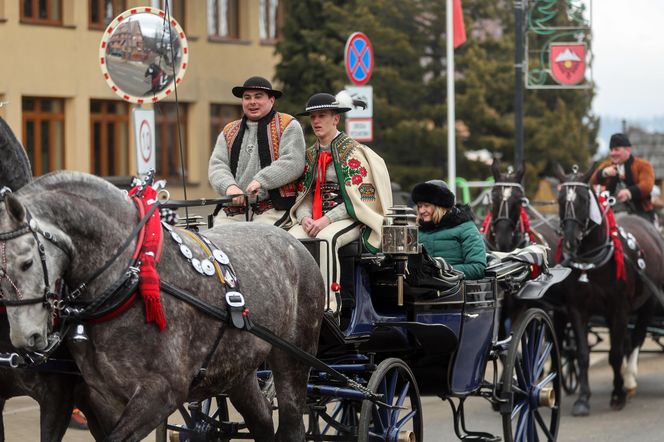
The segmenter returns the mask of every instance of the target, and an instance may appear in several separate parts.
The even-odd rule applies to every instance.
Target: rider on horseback
[[[626,207],[627,211],[634,213],[654,223],[654,214],[651,194],[654,184],[654,173],[652,165],[646,160],[633,156],[631,152],[631,144],[627,136],[621,133],[615,133],[610,140],[610,158],[601,163],[591,178],[591,183],[602,185],[614,195],[618,202]]]

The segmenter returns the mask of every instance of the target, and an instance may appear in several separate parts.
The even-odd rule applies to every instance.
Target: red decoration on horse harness
[[[607,226],[607,234],[614,246],[614,258],[616,266],[616,279],[621,279],[626,282],[627,278],[624,262],[624,255],[623,248],[613,211],[609,206],[604,215]],[[558,264],[562,261],[563,238],[561,236],[557,247],[555,259]],[[598,199],[601,207],[606,207],[607,203],[606,199],[601,193]]]
[[[330,287],[333,292],[339,292],[341,287],[339,286],[341,285],[336,282],[333,282]]]
[[[519,227],[519,231],[528,235],[528,244],[534,244],[535,242],[534,238],[536,238],[531,229],[528,215],[524,207],[520,207],[519,220],[520,220]],[[491,212],[488,212],[483,221],[480,228],[480,233],[483,235],[487,235],[490,230],[492,217]]]
[[[144,237],[141,245],[137,244],[136,252],[140,257],[139,281],[138,289],[144,301],[146,313],[146,322],[154,322],[161,332],[166,328],[166,320],[160,300],[160,279],[156,267],[161,255],[162,243],[162,233],[159,210],[155,210],[143,228]],[[150,185],[143,188],[135,187],[129,192],[139,209],[139,213],[143,216],[156,202],[156,191]]]

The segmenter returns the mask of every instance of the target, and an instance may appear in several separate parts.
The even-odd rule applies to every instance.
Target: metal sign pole
[[[447,58],[446,62],[447,66],[447,142],[448,178],[448,186],[456,193],[456,167],[455,144],[455,99],[454,76],[454,58],[453,37],[454,33],[453,28],[453,0],[447,0],[446,7],[446,40]]]
[[[523,59],[523,43],[524,35],[523,30],[524,4],[525,0],[516,0],[515,5],[515,80],[514,86],[515,88],[514,102],[515,112],[515,153],[514,157],[515,165],[521,164],[524,159],[524,135],[523,120],[524,108]]]

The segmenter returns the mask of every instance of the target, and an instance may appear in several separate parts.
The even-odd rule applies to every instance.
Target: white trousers
[[[273,225],[283,217],[285,216],[286,212],[282,210],[270,209],[260,214],[255,213],[250,209],[250,216],[249,220],[253,222]],[[244,213],[231,216],[227,216],[225,212],[221,210],[214,220],[215,225],[236,222],[242,222],[246,221],[246,216]]]
[[[325,284],[328,302],[327,308],[335,312],[339,311],[341,307],[336,295],[330,296],[331,291],[330,289],[332,282],[339,282],[340,270],[340,266],[338,254],[338,249],[345,245],[360,237],[360,229],[362,225],[353,219],[347,219],[334,222],[329,225],[319,232],[316,238],[321,240],[319,261],[321,271]],[[310,238],[301,225],[297,225],[288,230],[292,235],[299,239],[303,239]]]

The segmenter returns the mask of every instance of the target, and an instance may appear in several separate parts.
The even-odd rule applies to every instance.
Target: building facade
[[[107,25],[122,11],[138,6],[164,7],[165,0],[0,0],[0,103],[0,116],[6,120],[26,149],[36,176],[58,169],[78,170],[106,177],[134,175],[136,168],[134,133],[131,112],[135,105],[126,102],[110,90],[102,76],[99,64],[99,45]],[[181,198],[181,158],[183,158],[189,198],[215,197],[207,179],[207,164],[217,136],[226,123],[241,116],[240,100],[232,95],[231,88],[242,83],[248,76],[259,75],[271,79],[277,62],[275,47],[283,17],[283,4],[277,0],[169,0],[170,15],[179,22],[187,36],[189,51],[188,69],[177,91],[179,107],[175,106],[174,96],[155,104],[157,176],[168,180],[172,198]]]

